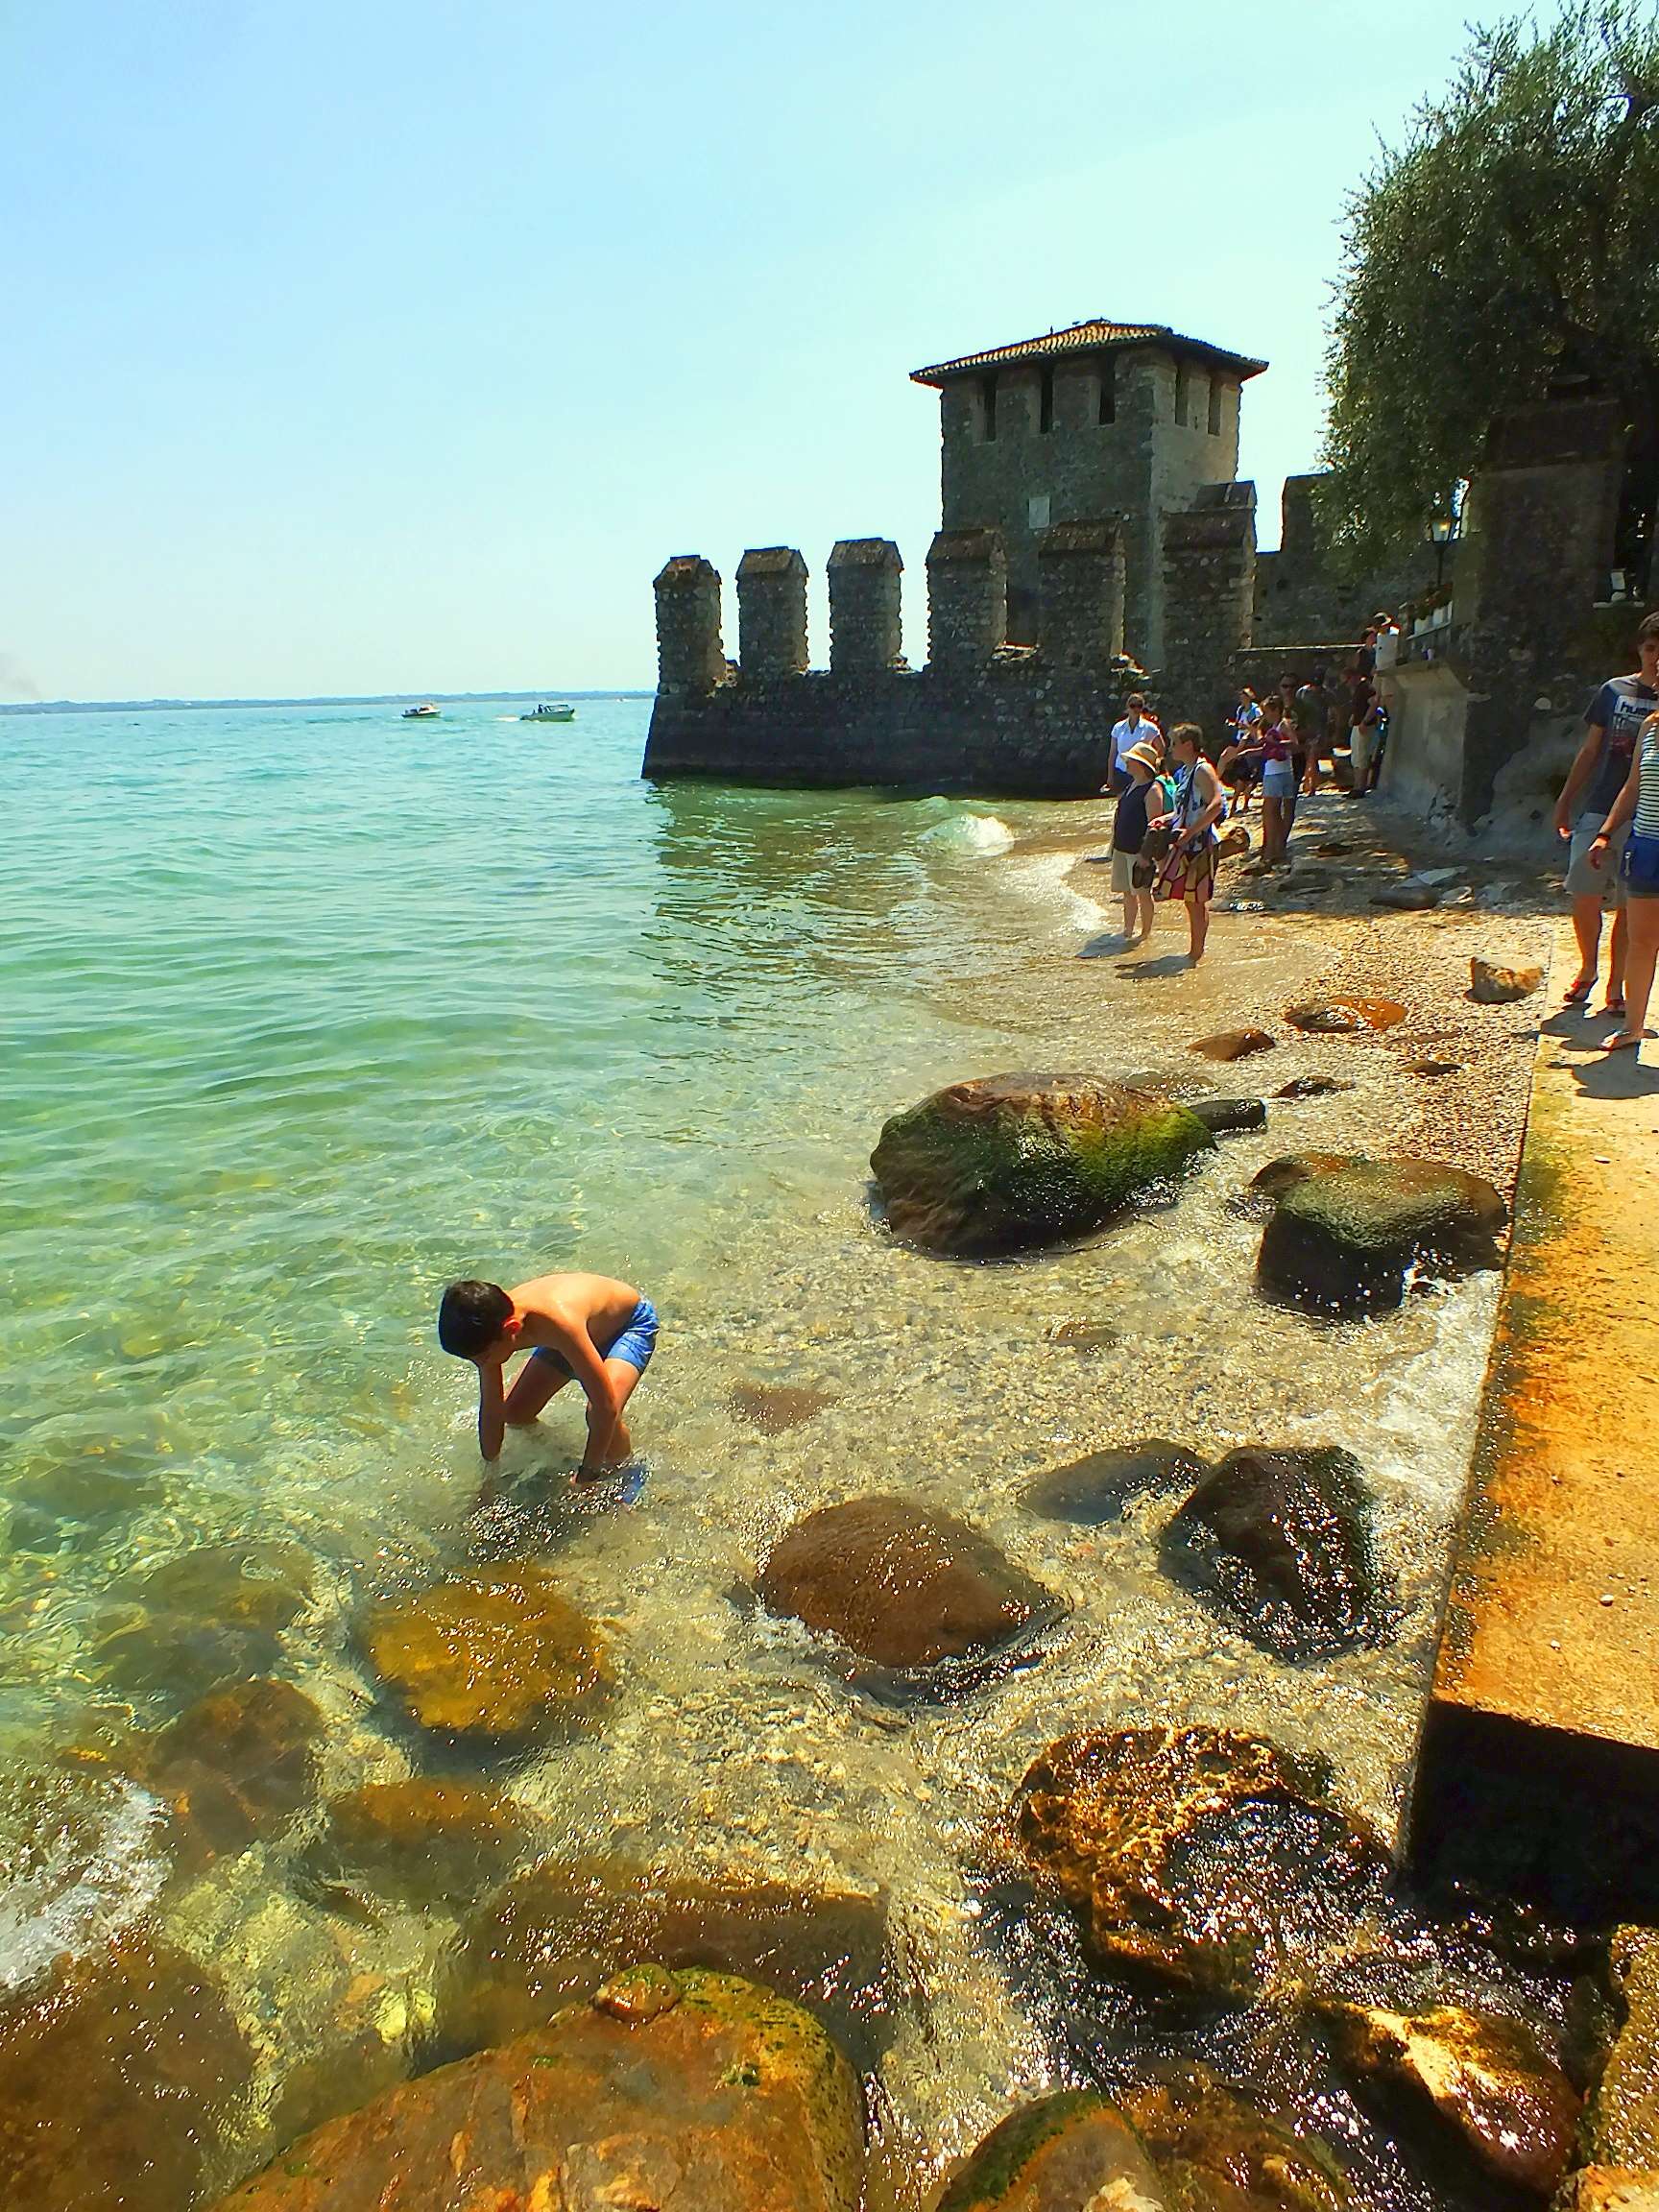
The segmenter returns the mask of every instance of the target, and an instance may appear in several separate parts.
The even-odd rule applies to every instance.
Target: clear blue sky
[[[1245,394],[1243,468],[1262,487],[1264,542],[1275,542],[1280,480],[1317,456],[1321,351],[1342,198],[1421,92],[1441,84],[1464,34],[1453,0],[1398,0],[1382,13],[1317,0],[843,0],[831,10],[750,0],[703,7],[483,0],[66,0],[12,5],[0,19],[7,116],[0,156],[11,309],[4,350],[7,527],[0,541],[0,697],[204,695],[649,684],[654,674],[650,580],[667,553],[704,551],[729,579],[745,543],[799,543],[815,577],[837,535],[896,536],[909,565],[909,649],[923,658],[921,564],[937,513],[937,399],[905,379],[913,366],[1093,315],[1165,322],[1274,364]]]

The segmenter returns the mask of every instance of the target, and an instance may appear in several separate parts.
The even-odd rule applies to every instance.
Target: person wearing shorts
[[[1625,893],[1627,928],[1626,1014],[1618,1031],[1606,1040],[1606,1051],[1639,1050],[1642,1042],[1652,1034],[1646,1024],[1659,951],[1659,713],[1650,713],[1642,724],[1630,773],[1589,848],[1588,864],[1598,870],[1610,867],[1621,836],[1627,830],[1619,866]]]
[[[1174,841],[1159,877],[1159,893],[1165,899],[1180,899],[1187,907],[1190,935],[1190,959],[1194,966],[1202,960],[1207,940],[1209,910],[1218,862],[1216,826],[1226,801],[1218,776],[1202,753],[1202,731],[1194,724],[1181,724],[1170,732],[1169,742],[1174,774],[1174,799],[1168,813],[1152,817],[1150,828],[1171,831]]]
[[[1162,748],[1147,738],[1131,745],[1122,757],[1122,768],[1129,781],[1118,803],[1114,818],[1111,862],[1111,888],[1122,900],[1122,937],[1130,946],[1151,935],[1157,910],[1152,890],[1154,866],[1144,855],[1152,835],[1149,825],[1151,811],[1163,812],[1164,795],[1156,775],[1162,764]]]
[[[1638,670],[1602,685],[1585,716],[1586,735],[1570,769],[1554,811],[1554,830],[1570,846],[1565,887],[1572,902],[1573,923],[1579,957],[1579,970],[1565,998],[1568,1005],[1582,1005],[1590,998],[1597,981],[1604,906],[1615,907],[1604,1014],[1617,1017],[1623,1015],[1626,947],[1625,885],[1622,866],[1629,814],[1617,826],[1610,847],[1611,865],[1592,863],[1591,851],[1634,768],[1638,733],[1659,704],[1659,614],[1648,613],[1638,630]]]
[[[652,1304],[637,1288],[620,1281],[593,1274],[565,1273],[534,1278],[511,1290],[471,1279],[449,1284],[439,1306],[438,1334],[443,1349],[476,1365],[480,1381],[478,1430],[481,1453],[488,1461],[499,1455],[506,1427],[533,1424],[548,1401],[572,1379],[580,1384],[588,1400],[588,1437],[578,1475],[596,1477],[627,1462],[634,1449],[623,1412],[653,1356],[660,1323]],[[505,1362],[518,1353],[530,1354],[508,1393],[504,1382]]]

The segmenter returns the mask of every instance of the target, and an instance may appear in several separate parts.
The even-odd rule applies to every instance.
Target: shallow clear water
[[[2,1745],[25,1777],[100,1726],[158,1723],[188,1695],[163,1657],[133,1671],[132,1573],[206,1539],[296,1538],[321,1562],[320,1599],[284,1633],[282,1666],[329,1715],[328,1787],[403,1773],[349,1630],[366,1600],[486,1551],[538,1543],[615,1640],[621,1691],[604,1729],[513,1776],[552,1846],[887,1887],[926,2014],[894,2045],[886,2083],[903,2131],[946,2152],[1054,2071],[1054,2056],[974,1929],[983,1839],[1032,1755],[1067,1729],[1120,1719],[1216,1719],[1328,1749],[1355,1804],[1387,1824],[1410,1746],[1491,1310],[1491,1283],[1474,1282],[1376,1327],[1322,1327],[1259,1307],[1249,1289],[1256,1231],[1226,1204],[1255,1166],[1295,1142],[1353,1142],[1351,1099],[1310,1101],[1219,1152],[1178,1198],[1084,1251],[994,1268],[945,1266],[887,1243],[868,1214],[865,1163],[883,1116],[945,1080],[1023,1063],[1141,1069],[1312,974],[1319,953],[1285,924],[1223,939],[1220,973],[1128,974],[1072,957],[1098,922],[1021,842],[1060,810],[638,782],[647,702],[586,702],[570,728],[523,726],[513,706],[462,706],[417,727],[379,707],[0,719],[9,822],[0,852],[0,1005],[11,1043],[0,1110],[4,1500]],[[1345,1443],[1367,1466],[1407,1614],[1393,1647],[1291,1671],[1228,1633],[1158,1574],[1154,1499],[1101,1530],[1035,1521],[1019,1501],[1030,1475],[1094,1446],[1153,1432],[1204,1443]],[[971,1516],[1071,1607],[1041,1664],[959,1704],[894,1719],[840,1689],[803,1638],[733,1601],[772,1539],[805,1509],[869,1488],[896,1488]],[[507,1449],[508,1503],[480,1515],[471,1375],[434,1344],[437,1290],[460,1272],[511,1281],[567,1262],[626,1276],[657,1300],[664,1338],[633,1417],[650,1479],[628,1510],[573,1507],[562,1483],[582,1437],[566,1401]],[[257,1849],[161,1907],[169,1930],[217,1967],[258,2044],[260,2109],[334,2032],[352,1976],[383,1980],[418,2024],[450,1927],[440,1915],[349,1930],[286,1887],[284,1852]],[[155,1909],[154,1832],[117,1791],[91,1850],[65,1825],[60,1864],[12,1810],[0,1982]],[[733,1417],[732,1384],[786,1380],[834,1394],[816,1420],[771,1438]],[[1110,1320],[1119,1344],[1083,1355],[1049,1341],[1069,1319]],[[1278,1055],[1274,1080],[1372,1046],[1313,1041]]]

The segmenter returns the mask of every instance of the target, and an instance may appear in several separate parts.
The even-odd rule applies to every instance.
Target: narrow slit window
[[[1184,363],[1177,366],[1174,419],[1177,426],[1185,426],[1189,423],[1190,404],[1190,378],[1187,367]]]
[[[1116,420],[1116,360],[1109,356],[1101,362],[1098,373],[1097,421],[1100,425],[1112,424]]]
[[[1054,411],[1054,370],[1050,367],[1044,367],[1041,373],[1039,401],[1039,431],[1046,435],[1053,428]]]
[[[1213,377],[1210,384],[1208,428],[1212,437],[1220,436],[1222,432],[1223,387],[1219,378]]]
[[[995,442],[997,435],[997,381],[994,375],[986,375],[980,378],[980,403],[982,433],[985,442]]]

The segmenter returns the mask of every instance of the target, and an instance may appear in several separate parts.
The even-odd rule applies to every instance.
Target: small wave
[[[1009,852],[1015,841],[1014,832],[998,817],[974,814],[958,815],[934,825],[921,833],[922,841],[985,856],[994,856]]]
[[[0,1990],[21,1987],[65,1952],[77,1957],[117,1934],[147,1911],[161,1887],[166,1863],[153,1845],[161,1807],[132,1782],[109,1780],[89,1794],[60,1776],[35,1792],[19,1832],[10,1819],[0,1855]]]

